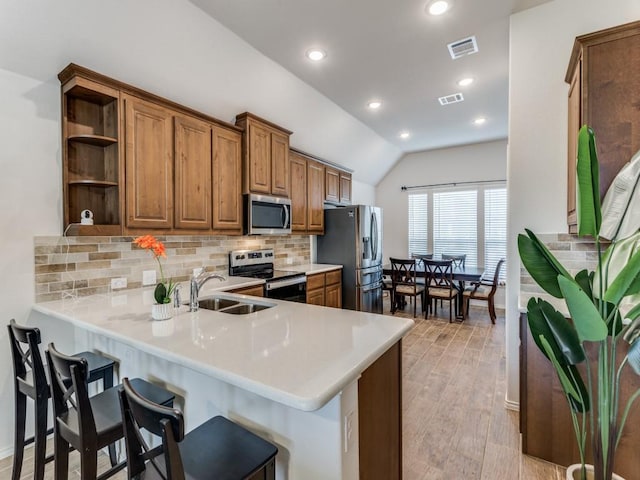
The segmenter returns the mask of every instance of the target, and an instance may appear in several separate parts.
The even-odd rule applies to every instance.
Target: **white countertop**
[[[413,321],[409,319],[232,294],[218,294],[224,297],[275,305],[271,308],[245,315],[234,315],[201,309],[191,314],[184,305],[171,320],[153,321],[150,316],[153,287],[35,304],[34,310],[69,322],[81,328],[115,339],[147,353],[157,355],[272,400],[303,411],[318,410],[359,375],[413,326]],[[240,288],[255,280],[232,277],[226,282],[211,281],[205,286],[223,288]]]
[[[303,264],[289,267],[287,265],[284,269],[293,271],[302,272],[308,275],[327,272],[338,269],[342,269],[344,267],[342,265],[322,264]]]

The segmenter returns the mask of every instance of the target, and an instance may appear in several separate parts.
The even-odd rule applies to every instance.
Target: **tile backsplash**
[[[127,278],[127,289],[142,287],[143,270],[156,270],[158,280],[160,275],[157,262],[150,253],[132,244],[133,237],[81,237],[39,236],[34,238],[35,287],[36,303],[74,296],[84,296],[109,292],[112,278]],[[274,248],[276,258],[274,263],[277,268],[284,268],[288,265],[295,265],[311,263],[311,243],[309,235],[271,236],[157,236],[165,245],[168,257],[161,259],[165,276],[178,281],[188,280],[194,268],[205,267],[207,271],[219,271],[226,275],[228,271],[228,251],[242,249]]]

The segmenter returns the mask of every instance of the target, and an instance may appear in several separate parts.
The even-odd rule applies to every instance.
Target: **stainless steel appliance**
[[[378,313],[382,313],[382,210],[377,207],[362,205],[356,205],[325,210],[325,235],[317,237],[317,263],[343,264],[342,276],[342,308]]]
[[[266,279],[265,292],[266,297],[302,303],[306,303],[306,274],[299,272],[274,269],[273,261],[275,257],[273,249],[263,249],[261,250],[246,250],[230,251],[229,256],[229,276],[240,276]]]
[[[244,233],[252,235],[261,234],[271,235],[278,234],[291,234],[291,201],[287,198],[275,197],[263,195],[248,194],[244,196],[244,210],[245,224]]]

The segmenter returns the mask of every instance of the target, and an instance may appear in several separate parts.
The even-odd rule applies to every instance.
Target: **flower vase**
[[[567,467],[566,480],[580,480],[580,473],[582,465],[580,464],[574,464]],[[594,480],[594,466],[586,464],[586,468],[587,472],[587,480]],[[612,475],[612,480],[624,480],[624,478],[614,473]]]
[[[169,319],[173,317],[174,309],[173,305],[171,303],[159,304],[152,304],[152,309],[151,313],[153,320],[165,320]]]

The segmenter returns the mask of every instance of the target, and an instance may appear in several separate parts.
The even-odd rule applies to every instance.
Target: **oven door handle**
[[[306,283],[306,275],[301,277],[296,277],[296,278],[280,280],[266,283],[266,289],[267,291],[275,289],[299,284]]]

